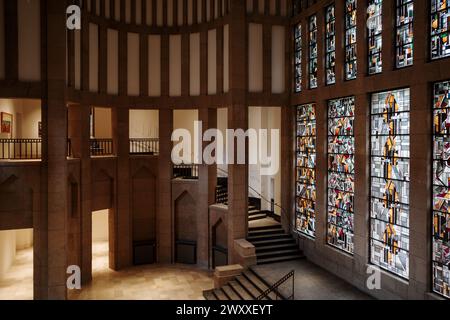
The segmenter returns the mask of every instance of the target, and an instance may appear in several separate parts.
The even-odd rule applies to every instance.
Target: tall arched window
[[[450,159],[450,86],[450,81],[435,84],[434,91],[434,126],[433,135],[434,139],[433,166],[433,246],[432,250],[433,270],[433,290],[438,293],[450,298]]]
[[[414,0],[396,0],[397,2],[396,15],[397,13],[396,24],[396,67],[400,68],[408,66],[413,65],[413,55],[414,51],[413,44],[414,37],[413,36],[414,3]]]
[[[382,73],[382,0],[369,0],[368,15],[368,23],[367,21],[368,29],[368,73],[373,74]]]
[[[450,41],[449,37],[450,27],[450,8],[448,0],[431,0],[431,58],[436,59],[450,56]]]
[[[371,102],[371,200],[370,221],[371,227],[370,238],[371,262],[376,265],[388,271],[405,278],[409,278],[409,207],[410,157],[410,89],[391,91],[373,94]]]
[[[348,80],[356,79],[357,73],[357,46],[356,42],[357,28],[357,0],[346,0],[345,23],[345,79]]]
[[[302,91],[302,26],[300,22],[294,29],[294,39],[295,55],[294,59],[295,87],[294,89],[296,93],[298,93]]]
[[[354,156],[355,152],[354,121],[355,101],[354,97],[341,98],[343,99],[330,100],[328,104],[328,211],[327,240],[328,244],[353,255],[354,249],[354,245],[353,241],[354,233]]]
[[[318,87],[318,81],[317,77],[318,67],[318,53],[317,34],[318,30],[317,29],[317,17],[318,16],[314,15],[309,18],[309,50],[308,54],[309,54],[308,68],[309,74],[308,73],[309,79],[309,89],[313,89]]]
[[[307,104],[297,107],[297,111],[296,146],[296,230],[303,234],[311,237],[315,237],[315,214],[316,192],[316,104]]]
[[[336,46],[335,23],[335,8],[334,4],[326,7],[325,18],[326,25],[325,28],[326,31],[325,36],[325,44],[326,54],[325,65],[326,85],[336,84],[336,74],[335,70],[336,58]]]

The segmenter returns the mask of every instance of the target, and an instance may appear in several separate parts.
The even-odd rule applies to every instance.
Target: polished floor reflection
[[[0,300],[33,300],[33,248],[26,249],[17,251],[15,261],[4,277],[0,279]]]
[[[93,280],[91,284],[85,287],[79,292],[69,292],[69,299],[88,300],[169,300],[203,300],[202,292],[213,287],[212,273],[194,267],[181,265],[154,265],[134,267],[118,272],[108,269],[108,242],[99,242],[94,244],[93,249]]]

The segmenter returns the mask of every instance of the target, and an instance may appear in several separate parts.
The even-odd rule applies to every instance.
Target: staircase
[[[287,261],[297,260],[305,258],[303,254],[299,249],[294,238],[289,234],[285,233],[280,223],[274,225],[249,228],[249,234],[247,240],[255,246],[257,258],[257,265],[269,264]]]
[[[271,287],[270,285],[251,268],[236,277],[226,285],[218,289],[204,291],[203,294],[206,300],[256,300],[267,290]],[[272,291],[269,295],[262,300],[277,300],[277,295]],[[279,295],[278,300],[287,300],[284,296]]]

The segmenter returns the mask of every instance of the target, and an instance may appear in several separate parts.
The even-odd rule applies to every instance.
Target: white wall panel
[[[176,0],[178,1],[178,5],[177,9],[178,9],[177,15],[178,19],[178,25],[181,26],[183,25],[184,21],[184,0]]]
[[[111,6],[111,0],[105,0],[105,17],[109,19],[110,18]]]
[[[130,23],[131,21],[131,0],[125,0],[125,19],[126,23]]]
[[[4,79],[5,75],[5,44],[4,23],[0,23],[0,79]],[[4,21],[4,0],[0,0],[0,21]]]
[[[147,25],[151,25],[152,23],[153,7],[152,0],[145,0],[146,2],[146,23]]]
[[[148,82],[149,86],[148,90],[151,97],[156,97],[161,95],[161,37],[158,35],[149,35],[148,54],[148,65],[149,71],[148,69],[149,80]]]
[[[281,93],[285,91],[285,28],[282,26],[274,26],[272,29],[272,60],[271,64],[272,72],[272,93]]]
[[[281,14],[283,16],[287,16],[287,0],[280,0]]]
[[[115,9],[115,17],[114,17],[116,21],[120,21],[120,17],[121,7],[120,5],[121,1],[119,0],[114,0],[115,2],[114,1]]]
[[[211,1],[214,1],[212,0],[208,0],[206,5],[206,11],[207,19],[208,23],[210,21],[212,16],[211,7]]]
[[[128,33],[128,43],[127,66],[127,89],[128,95],[133,96],[139,96],[140,90],[140,73],[139,69],[140,63],[140,53],[139,34],[135,33]]]
[[[193,23],[193,4],[194,0],[188,0],[188,25],[192,25]]]
[[[224,28],[224,34],[223,38],[224,42],[223,47],[224,52],[223,57],[224,57],[223,66],[224,70],[223,71],[223,90],[225,93],[229,92],[229,25],[225,25]]]
[[[203,1],[201,0],[196,0],[197,2],[197,11],[198,23],[202,23],[203,22],[202,19],[202,5]]]
[[[169,89],[169,96],[181,96],[181,35],[171,35],[169,38],[169,84],[170,82]]]
[[[163,0],[157,0],[157,22],[156,20],[157,26],[162,26],[163,24]]]
[[[270,0],[270,15],[276,15],[276,2],[279,0]]]
[[[75,89],[80,90],[81,86],[81,31],[77,30],[75,31],[74,32],[74,51],[75,80]]]
[[[99,47],[98,46],[98,26],[94,24],[90,23],[89,26],[89,91],[94,92],[98,92],[98,60],[99,56],[98,51]]]
[[[263,92],[263,30],[262,25],[250,23],[249,26],[249,34],[248,57],[248,80],[249,92]]]
[[[265,0],[259,0],[258,7],[259,11],[258,9],[258,13],[263,14],[264,14],[264,11],[265,7],[264,9],[265,4]],[[268,1],[270,0],[266,0]]]
[[[168,26],[173,26],[174,24],[173,13],[174,5],[174,1],[178,1],[176,0],[166,0],[167,4],[167,22]]]
[[[208,30],[208,95],[212,95],[217,93],[217,33],[216,29]]]
[[[136,0],[136,19],[136,24],[140,25],[142,22],[142,0]]]
[[[190,96],[196,96],[200,95],[200,37],[200,33],[194,33],[190,35],[190,72],[189,70],[190,78]]]
[[[39,81],[41,77],[41,58],[40,25],[40,1],[18,0],[18,35],[19,57],[19,79],[23,81]]]
[[[107,94],[117,95],[119,92],[119,42],[118,37],[119,39],[118,31],[113,29],[108,29],[107,34]]]

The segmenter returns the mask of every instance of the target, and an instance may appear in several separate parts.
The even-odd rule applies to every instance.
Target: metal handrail
[[[288,297],[285,299],[290,300],[295,300],[295,270],[293,270],[287,274],[260,295],[256,300],[262,300],[268,297],[270,293],[275,293],[277,301],[279,296],[280,297],[284,298],[282,294],[278,290],[280,286],[286,282],[291,278],[292,278],[292,294]]]

